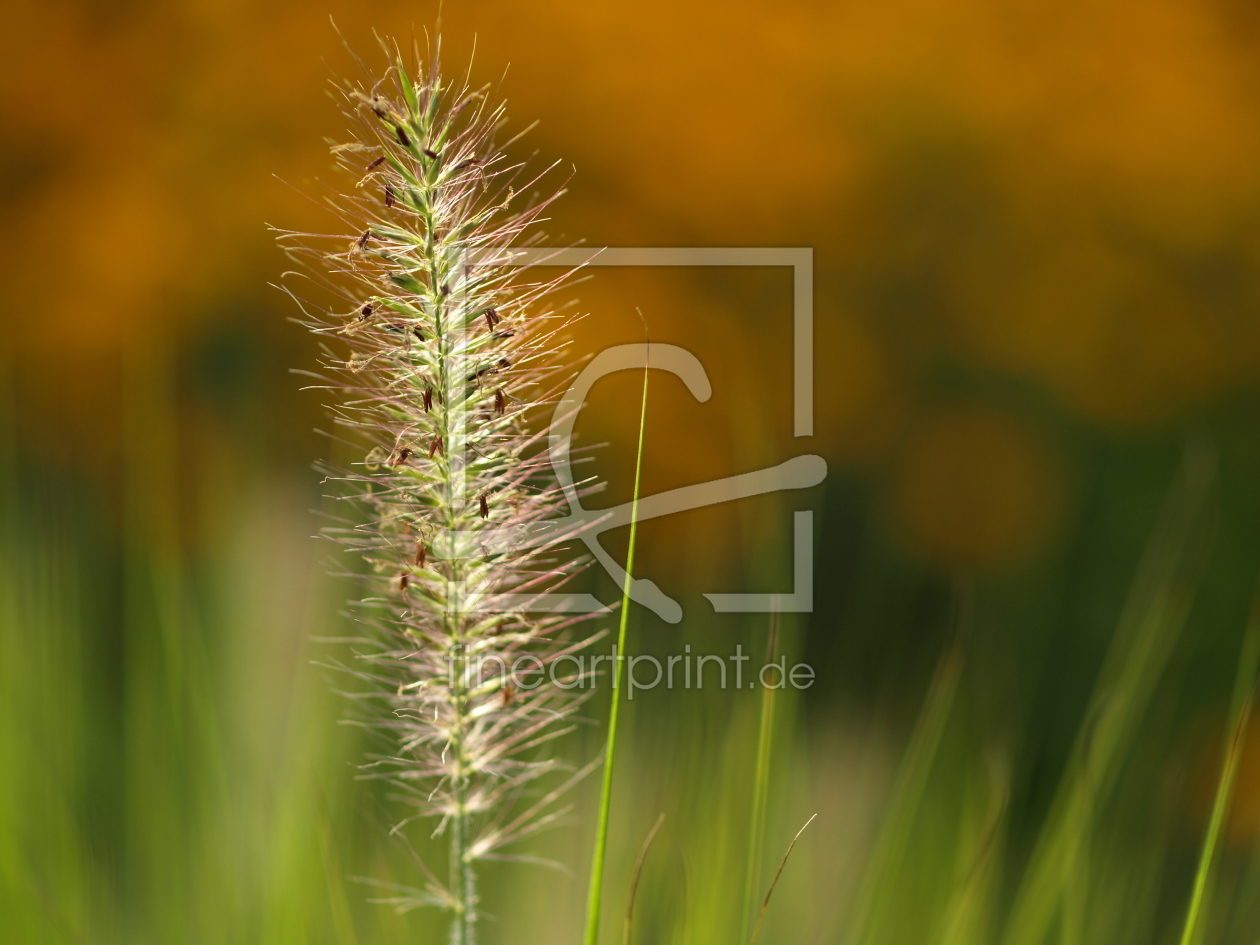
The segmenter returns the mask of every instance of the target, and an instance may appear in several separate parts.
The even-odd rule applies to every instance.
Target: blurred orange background
[[[947,556],[1005,557],[1036,539],[1065,489],[1053,445],[1006,405],[942,404],[934,380],[953,371],[1011,382],[1074,419],[1109,429],[1162,426],[1256,381],[1259,289],[1260,22],[1246,3],[1166,0],[1140,4],[897,0],[887,3],[543,3],[452,2],[441,12],[447,68],[462,69],[475,47],[474,77],[501,84],[518,127],[540,119],[528,147],[577,171],[551,225],[557,238],[597,245],[789,245],[815,248],[818,429],[810,448],[854,469],[888,468],[893,516],[911,545]],[[330,168],[322,138],[338,139],[342,121],[325,93],[329,79],[354,67],[329,19],[370,62],[376,52],[370,30],[423,43],[439,17],[436,4],[14,3],[4,13],[2,116],[6,342],[35,438],[79,464],[112,455],[128,393],[175,351],[195,351],[234,331],[272,354],[267,367],[303,366],[310,356],[279,294],[265,287],[285,266],[263,223],[300,229],[324,222],[307,194]],[[732,473],[733,426],[776,438],[783,407],[758,394],[787,369],[783,294],[716,288],[711,272],[640,272],[633,287],[581,289],[586,349],[637,335],[636,304],[662,336],[706,348],[730,372],[709,416],[697,473]],[[313,406],[270,375],[264,385],[295,428],[279,434],[306,450]],[[674,444],[683,431],[667,409],[652,418],[657,441]],[[955,453],[993,482],[975,490],[973,476],[937,459]],[[948,519],[959,502],[967,521],[990,516],[979,539]],[[664,456],[653,458],[653,475],[672,480]],[[959,408],[972,420],[936,415]]]

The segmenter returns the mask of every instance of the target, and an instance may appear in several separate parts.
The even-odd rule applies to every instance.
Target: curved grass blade
[[[817,818],[818,814],[814,813],[798,831],[789,845],[781,861],[764,899],[748,945],[755,945],[767,911],[771,898],[788,859],[801,836],[811,823]]]
[[[663,822],[665,816],[662,812],[646,837],[635,864],[628,893],[624,933],[623,938],[623,945],[630,945],[632,928],[633,912],[637,891],[642,870],[648,851]]]

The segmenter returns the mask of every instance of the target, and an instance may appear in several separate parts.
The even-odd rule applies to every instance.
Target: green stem
[[[586,926],[584,940],[585,945],[596,945],[599,929],[602,891],[602,882],[606,849],[613,773],[618,725],[622,668],[625,646],[633,564],[637,533],[637,511],[644,443],[649,369],[645,367],[644,372],[634,485],[632,500],[629,541],[623,589],[616,656],[614,665],[609,722],[596,837],[588,897]]]
[[[1260,660],[1260,597],[1257,597],[1245,636],[1233,693],[1225,746],[1225,754],[1183,930],[1179,945],[1196,945],[1201,939],[1200,916],[1205,913],[1215,866],[1215,852],[1226,813],[1241,753],[1241,746],[1247,730],[1253,705],[1257,671]]]
[[[451,892],[456,902],[456,914],[452,924],[451,945],[474,945],[477,916],[476,878],[473,865],[468,855],[470,826],[467,806],[468,780],[464,762],[465,680],[466,676],[465,657],[461,649],[457,649],[452,665],[454,676],[452,683],[455,722],[452,733],[450,750],[455,754],[456,766],[453,788],[456,809],[451,816],[451,850],[450,854]]]
[[[774,714],[775,688],[763,686],[755,770],[754,790],[749,837],[749,847],[745,879],[740,942],[749,941],[749,923],[754,902],[755,886],[759,870],[764,835]],[[771,617],[770,637],[766,665],[774,662],[777,645],[779,615],[775,611]]]

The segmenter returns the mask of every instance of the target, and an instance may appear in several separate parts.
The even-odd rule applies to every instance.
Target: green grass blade
[[[631,882],[628,893],[623,938],[623,945],[630,945],[632,935],[634,907],[638,888],[644,864],[651,846],[665,818],[665,814],[662,812],[649,832],[642,846],[633,870]]]
[[[898,874],[909,847],[912,828],[927,788],[929,774],[937,757],[957,691],[963,663],[962,643],[971,625],[974,590],[972,580],[960,578],[955,585],[953,642],[940,658],[905,755],[897,773],[887,811],[860,887],[847,941],[854,943],[869,943],[881,940],[883,928],[902,895]]]
[[[1061,783],[1018,890],[1002,940],[1005,945],[1044,945],[1088,856],[1095,811],[1110,792],[1141,719],[1147,709],[1188,616],[1198,582],[1208,516],[1207,499],[1215,479],[1215,459],[1209,447],[1191,443],[1143,557]]]
[[[1225,744],[1226,750],[1197,870],[1181,938],[1180,945],[1195,945],[1202,940],[1203,918],[1210,901],[1215,870],[1215,853],[1228,807],[1253,704],[1258,669],[1260,665],[1260,597],[1256,597],[1244,639],[1232,697]]]
[[[614,667],[608,730],[595,844],[588,895],[586,925],[584,940],[585,945],[595,945],[598,939],[601,908],[603,874],[606,851],[610,804],[617,738],[622,670],[625,648],[630,595],[637,533],[637,514],[646,423],[649,371],[645,366],[642,393],[641,410],[631,511],[630,531],[618,633],[617,656]]]
[[[753,798],[749,834],[748,854],[741,914],[741,932],[739,942],[748,941],[755,886],[759,870],[764,836],[775,706],[775,688],[763,686],[761,703]],[[766,665],[773,663],[776,654],[779,620],[778,612],[773,612],[771,618],[771,624]]]
[[[1010,791],[1010,772],[1006,759],[992,754],[987,760],[986,799],[982,810],[971,825],[965,828],[960,843],[960,864],[962,868],[943,919],[939,945],[978,945],[989,940],[989,921],[996,909],[996,878],[1000,869],[1006,821],[1009,809]]]
[[[327,889],[328,903],[336,945],[358,945],[351,909],[346,894],[336,852],[330,838],[330,827],[326,813],[321,813],[317,825],[319,847]]]
[[[912,826],[926,790],[929,773],[936,758],[957,690],[963,657],[955,644],[942,656],[916,723],[909,747],[898,771],[886,815],[864,876],[848,941],[856,943],[878,942],[882,924],[898,898],[896,874],[909,846]]]

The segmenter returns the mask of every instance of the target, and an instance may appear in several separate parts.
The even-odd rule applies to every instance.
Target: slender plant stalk
[[[556,335],[566,322],[539,302],[568,275],[538,282],[514,264],[512,247],[526,243],[553,196],[511,208],[519,190],[537,183],[507,159],[498,138],[507,118],[485,89],[446,81],[439,68],[440,43],[427,68],[406,69],[397,48],[382,44],[391,64],[385,77],[342,86],[346,114],[357,127],[353,140],[332,150],[356,184],[326,201],[350,232],[336,237],[287,232],[280,237],[291,254],[312,260],[321,296],[298,299],[308,326],[326,342],[319,387],[339,395],[332,411],[339,437],[359,460],[346,469],[326,468],[362,512],[324,531],[369,563],[368,594],[355,614],[363,633],[351,672],[363,682],[361,724],[380,733],[387,747],[365,766],[367,776],[387,779],[410,807],[395,833],[417,818],[434,818],[449,847],[445,882],[418,857],[427,885],[383,901],[402,909],[434,904],[452,911],[451,945],[474,945],[478,919],[477,862],[554,821],[562,813],[551,806],[576,775],[518,811],[512,806],[531,782],[561,767],[544,752],[551,740],[572,729],[571,716],[584,697],[538,672],[585,643],[569,636],[575,618],[548,612],[538,598],[558,588],[574,570],[575,561],[548,561],[513,537],[564,508],[536,427],[536,412],[555,403],[566,370]]]
[[[643,867],[650,848],[664,820],[665,816],[662,811],[646,837],[636,860],[627,897],[626,913],[623,938],[623,945],[630,945],[633,923],[634,907]]]
[[[1249,724],[1254,702],[1257,672],[1260,667],[1260,595],[1252,607],[1238,666],[1226,731],[1225,751],[1207,831],[1204,840],[1181,938],[1180,945],[1195,945],[1202,940],[1203,921],[1215,871],[1215,853],[1229,804],[1243,744]]]
[[[818,817],[816,812],[798,831],[789,845],[778,867],[762,903],[750,940],[748,945],[754,945],[759,935],[771,898],[788,859],[801,836],[808,827]]]
[[[617,740],[622,670],[625,649],[630,596],[637,531],[637,515],[646,424],[649,371],[645,366],[643,380],[634,483],[631,510],[630,531],[618,633],[617,654],[614,667],[608,728],[595,845],[593,855],[587,907],[587,918],[584,939],[585,945],[595,945],[598,939],[602,894],[602,883],[606,850],[613,775]]]
[[[763,686],[760,707],[759,727],[754,779],[754,790],[749,831],[749,841],[743,898],[740,942],[748,939],[757,875],[759,871],[764,837],[775,707],[775,687]],[[779,613],[772,612],[766,666],[775,661],[779,627]]]

